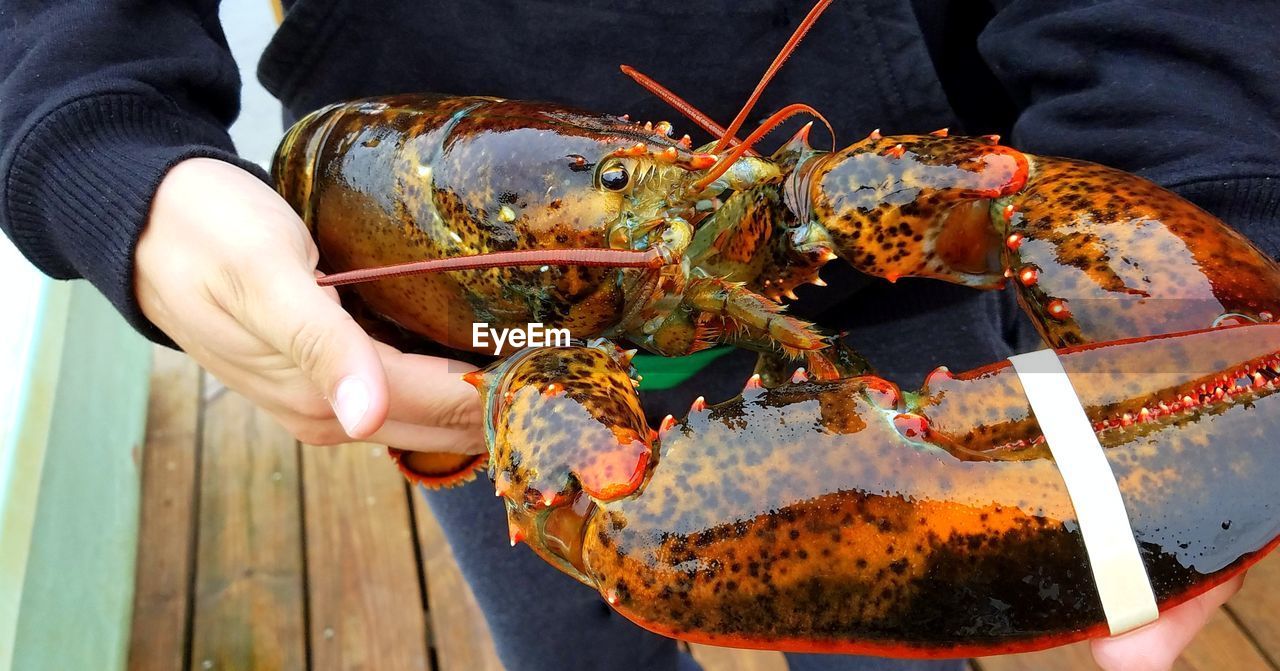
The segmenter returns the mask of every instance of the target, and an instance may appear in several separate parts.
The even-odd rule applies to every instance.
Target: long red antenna
[[[794,103],[777,111],[768,118],[749,136],[738,146],[710,169],[707,174],[691,187],[695,193],[702,191],[710,184],[721,176],[758,141],[787,119],[797,114],[806,113],[815,117],[821,121],[834,136],[831,124],[818,112],[808,105],[800,103]]]
[[[666,263],[657,249],[637,251],[588,248],[569,248],[565,249],[539,249],[497,252],[467,256],[411,262],[349,271],[324,276],[316,280],[320,286],[336,286],[390,278],[439,272],[504,267],[553,265],[560,266],[658,268]]]
[[[704,113],[666,87],[647,75],[626,64],[620,66],[621,71],[650,93],[677,110],[696,125],[718,139],[725,133],[725,129]],[[730,142],[735,146],[741,143],[734,137]],[[758,156],[758,153],[752,150],[749,155]]]
[[[817,4],[812,8],[776,57],[741,110],[729,126],[710,153],[718,153],[728,146],[729,140],[739,131],[747,116],[758,100],[767,85],[783,64],[790,56],[803,38],[826,8],[831,4],[832,0],[820,0]]]

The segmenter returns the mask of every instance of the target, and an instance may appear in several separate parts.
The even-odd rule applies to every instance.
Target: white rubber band
[[[1111,635],[1127,632],[1157,619],[1159,613],[1148,575],[1145,570],[1117,482],[1079,398],[1056,353],[1051,349],[1010,357],[1064,481],[1075,512]]]

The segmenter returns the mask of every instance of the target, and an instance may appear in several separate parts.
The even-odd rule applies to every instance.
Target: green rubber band
[[[721,346],[680,357],[665,357],[643,353],[636,353],[631,362],[642,379],[640,389],[647,391],[667,390],[678,386],[696,374],[712,362],[734,350],[731,346]]]

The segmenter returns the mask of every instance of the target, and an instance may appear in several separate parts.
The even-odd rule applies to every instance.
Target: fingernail
[[[337,387],[332,404],[336,417],[348,435],[353,436],[354,431],[365,415],[369,407],[370,397],[368,387],[361,379],[354,377],[343,378]]]

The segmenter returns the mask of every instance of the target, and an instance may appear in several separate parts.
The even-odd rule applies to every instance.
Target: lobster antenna
[[[466,256],[419,261],[348,271],[319,277],[317,283],[321,286],[337,286],[383,279],[440,272],[522,266],[566,266],[636,268],[658,268],[666,264],[657,248],[637,251],[590,248],[567,248],[563,249],[542,249],[496,252]]]
[[[625,64],[620,66],[621,71],[650,93],[677,110],[696,125],[709,133],[717,139],[724,135],[725,129],[700,110],[652,78],[640,72],[631,66]],[[735,138],[731,138],[731,143],[735,146],[741,142]],[[755,156],[759,154],[752,150],[751,155]]]
[[[708,170],[707,174],[691,187],[695,194],[700,192],[721,176],[756,143],[779,125],[794,115],[804,113],[813,116],[822,122],[834,138],[834,133],[831,125],[825,117],[808,105],[801,103],[794,103],[777,111],[768,118],[749,136],[738,146]]]
[[[765,88],[783,64],[790,56],[803,38],[826,8],[831,4],[832,0],[820,0],[806,16],[776,57],[741,110],[729,126],[725,133],[710,152],[718,153],[725,148],[732,137],[739,131],[747,116],[755,105]]]

